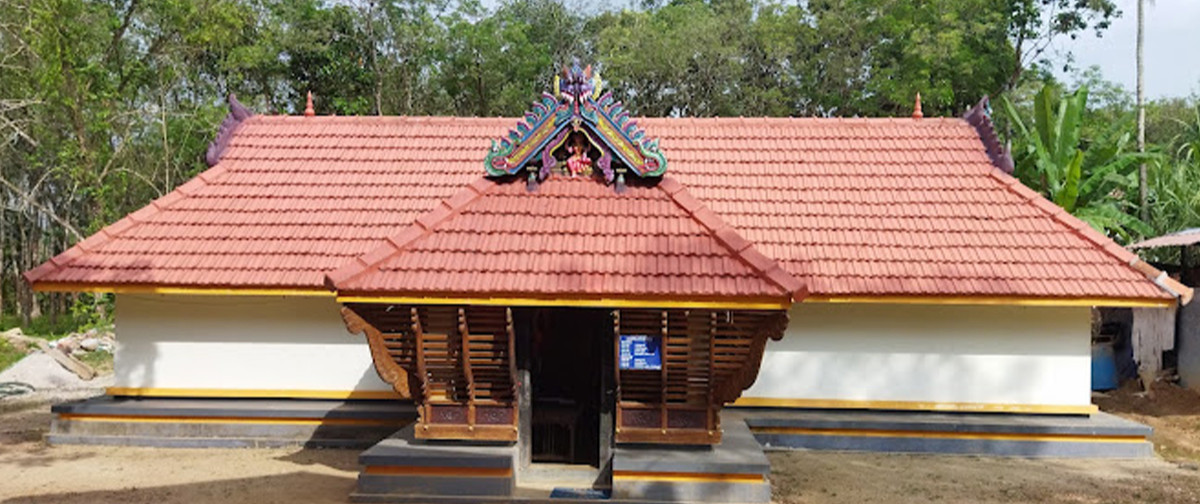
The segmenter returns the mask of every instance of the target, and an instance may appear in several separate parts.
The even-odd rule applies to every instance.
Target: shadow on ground
[[[317,465],[343,471],[358,472],[360,468],[358,461],[358,457],[363,450],[351,449],[306,448],[289,454],[278,457],[274,459],[302,466]]]

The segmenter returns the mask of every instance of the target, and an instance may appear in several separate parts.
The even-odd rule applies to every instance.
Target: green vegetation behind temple
[[[1018,111],[1026,112],[1051,69],[1069,60],[1042,49],[1058,37],[1093,36],[1118,15],[1113,0],[946,0],[938,2],[900,2],[892,0],[816,0],[784,3],[765,0],[644,0],[631,9],[575,8],[584,3],[547,0],[502,0],[493,9],[477,1],[411,0],[328,2],[314,0],[112,1],[82,0],[7,0],[0,12],[0,202],[0,319],[5,327],[21,321],[32,334],[62,334],[110,315],[69,294],[32,294],[18,275],[175,187],[205,168],[203,154],[226,110],[223,97],[232,92],[259,113],[295,113],[303,109],[303,94],[313,91],[318,114],[517,116],[545,88],[554,72],[573,57],[599,65],[609,88],[637,114],[651,116],[909,116],[916,92],[922,93],[925,116],[957,116],[983,96],[1010,96]],[[1152,214],[1145,229],[1129,224],[1110,230],[1118,237],[1173,231],[1196,223],[1196,161],[1184,162],[1178,146],[1179,117],[1200,127],[1195,98],[1152,102],[1148,138],[1158,156],[1152,163]],[[1094,96],[1081,120],[1080,149],[1089,157],[1129,132],[1133,110],[1128,94],[1093,73],[1083,75]],[[1128,194],[1107,189],[1090,198],[1132,215]],[[1024,153],[1023,138],[1016,137],[1013,148]],[[37,312],[55,316],[27,319]]]
[[[0,332],[19,327],[25,336],[36,337],[52,340],[74,333],[86,331],[90,329],[109,330],[113,327],[113,295],[98,295],[82,294],[77,297],[69,310],[64,313],[42,315],[30,318],[27,323],[19,314],[9,313],[0,318]]]

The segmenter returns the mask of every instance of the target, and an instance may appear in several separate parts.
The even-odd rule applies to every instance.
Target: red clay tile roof
[[[670,160],[669,174],[761,251],[806,283],[810,294],[828,296],[989,296],[1166,299],[1169,295],[1128,264],[1134,256],[994,168],[975,127],[960,119],[698,119],[658,118],[638,121],[661,142]],[[371,250],[480,176],[488,139],[505,133],[514,118],[250,117],[237,127],[217,167],[27,274],[35,286],[137,284],[235,288],[320,288],[324,274]]]
[[[482,157],[489,138],[511,125],[509,119],[298,117],[253,116],[239,125],[222,155],[219,164],[145,208],[108,227],[25,275],[37,284],[148,285],[253,288],[322,288],[324,275],[373,248],[445,198],[456,193],[482,173]]]
[[[536,192],[528,192],[524,183],[498,183],[483,178],[441,204],[377,248],[327,276],[327,285],[344,295],[383,294],[424,296],[453,294],[532,297],[613,298],[679,297],[691,300],[737,297],[775,298],[788,302],[803,297],[803,284],[762,254],[671,177],[651,186],[631,185],[622,194],[594,179],[559,177],[542,184]]]
[[[672,157],[672,174],[762,251],[805,280],[811,294],[831,296],[994,296],[1162,298],[1170,296],[1127,264],[1136,257],[993,166],[975,128],[960,119],[645,119],[645,128],[664,139],[660,147]]]

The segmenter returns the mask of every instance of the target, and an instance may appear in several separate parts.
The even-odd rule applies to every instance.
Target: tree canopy
[[[919,91],[926,115],[959,115],[985,95],[1012,94],[1019,110],[1027,110],[1031,99],[1021,100],[1019,91],[1047,79],[1046,69],[1065,61],[1046,51],[1054,39],[1099,34],[1118,13],[1113,0],[704,0],[644,1],[631,8],[596,7],[579,0],[503,0],[490,8],[476,0],[0,0],[0,212],[0,315],[65,314],[73,299],[63,295],[34,296],[17,276],[91,232],[167,192],[204,168],[203,153],[225,111],[225,96],[232,93],[260,113],[296,113],[303,110],[305,93],[313,92],[318,114],[517,116],[547,86],[554,72],[575,57],[598,66],[609,86],[633,111],[646,116],[908,116]],[[1150,126],[1150,137],[1196,160],[1195,117],[1182,112]],[[1084,118],[1078,147],[1090,157],[1091,111]],[[1127,114],[1128,102],[1113,103],[1112,114]],[[1023,137],[1015,136],[1018,150],[1026,153]],[[1185,99],[1169,110],[1195,106]]]

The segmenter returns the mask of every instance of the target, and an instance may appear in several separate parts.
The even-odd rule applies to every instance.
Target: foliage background
[[[985,95],[1010,97],[1016,114],[1030,114],[1038,88],[1051,80],[1047,69],[1070,61],[1047,50],[1055,39],[1101,33],[1118,13],[1112,0],[708,0],[645,1],[625,6],[599,6],[579,0],[506,0],[487,5],[471,0],[0,0],[0,291],[0,325],[31,324],[49,332],[97,322],[109,313],[105,297],[31,293],[19,275],[94,231],[167,192],[202,169],[204,151],[226,109],[224,96],[233,93],[259,113],[298,113],[307,90],[315,93],[318,114],[516,116],[545,88],[555,70],[575,57],[598,64],[610,86],[635,112],[651,116],[908,116],[916,93],[922,94],[925,115],[958,115]],[[1200,117],[1195,97],[1159,101],[1149,105],[1154,205],[1145,230],[1121,224],[1108,231],[1129,238],[1198,224]],[[1092,90],[1076,146],[1090,158],[1130,131],[1130,94],[1091,71],[1078,79]],[[1130,212],[1127,196],[1108,186],[1091,199]],[[1012,135],[1014,151],[1027,152],[1027,138]],[[1044,175],[1031,171],[1027,183]]]

